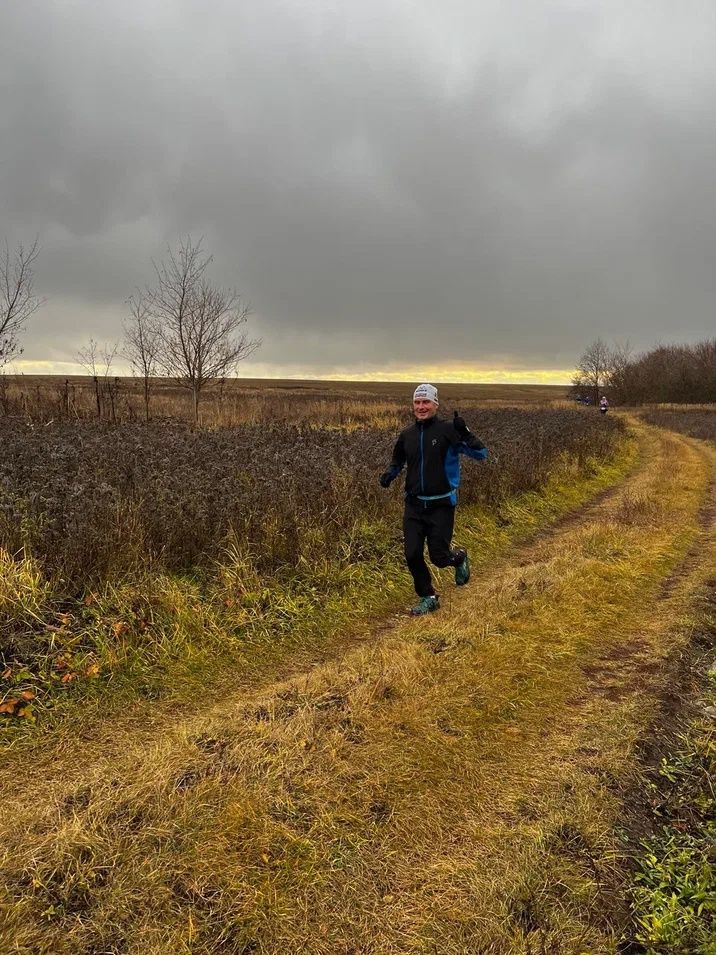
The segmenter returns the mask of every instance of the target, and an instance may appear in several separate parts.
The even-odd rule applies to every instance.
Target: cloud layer
[[[265,0],[260,3],[189,0],[36,0],[4,11],[0,45],[0,234],[12,243],[41,236],[38,282],[48,302],[26,334],[26,358],[68,362],[90,335],[102,340],[119,338],[126,296],[151,278],[151,260],[183,234],[199,235],[215,256],[215,280],[238,287],[255,306],[252,331],[265,339],[255,366],[264,369],[354,370],[472,363],[475,367],[566,368],[593,337],[629,339],[639,348],[660,340],[692,340],[712,334],[716,273],[713,267],[716,131],[712,107],[716,83],[716,8],[699,0],[678,7],[667,0],[444,2],[393,0]]]

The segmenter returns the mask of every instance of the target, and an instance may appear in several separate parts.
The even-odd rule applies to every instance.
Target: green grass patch
[[[697,955],[713,955],[716,951],[716,791],[714,787],[716,774],[716,665],[709,671],[701,715],[679,739],[676,751],[662,759],[654,778],[648,780],[647,789],[654,812],[655,834],[643,843],[632,895],[632,905],[635,928],[634,937],[648,953],[688,952]]]

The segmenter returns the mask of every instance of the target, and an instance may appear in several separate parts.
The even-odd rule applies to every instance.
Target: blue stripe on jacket
[[[487,448],[476,449],[469,447],[464,441],[458,445],[449,447],[445,460],[445,472],[449,486],[453,489],[450,495],[450,502],[453,506],[457,504],[457,490],[460,484],[460,462],[459,458],[460,453],[477,460],[487,460]]]

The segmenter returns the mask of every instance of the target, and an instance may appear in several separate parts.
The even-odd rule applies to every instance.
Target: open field
[[[205,426],[262,423],[275,414],[285,423],[331,422],[342,424],[375,422],[379,416],[386,420],[409,412],[414,384],[389,382],[358,382],[283,380],[243,378],[227,380],[223,385],[208,389],[202,401],[201,420]],[[95,387],[89,377],[33,376],[8,376],[4,378],[5,391],[0,390],[0,402],[10,414],[27,414],[37,420],[98,416]],[[458,405],[504,406],[562,404],[568,391],[568,386],[466,384],[440,384],[442,406],[449,410]],[[141,420],[144,416],[142,384],[137,378],[111,378],[116,395],[102,406],[102,417],[124,421]],[[191,420],[191,405],[189,394],[175,383],[162,379],[154,382],[150,409],[153,417]]]
[[[339,418],[341,400],[317,390],[321,422],[196,433],[175,424],[162,428],[57,422],[43,429],[6,421],[5,493],[27,491],[25,552],[3,552],[0,605],[7,643],[4,699],[33,695],[8,716],[0,778],[0,950],[9,952],[324,955],[524,955],[684,951],[707,955],[716,898],[701,830],[714,807],[705,782],[697,808],[679,818],[700,881],[694,890],[686,877],[669,923],[654,867],[645,867],[642,895],[632,892],[632,860],[653,825],[643,769],[657,766],[714,657],[716,446],[630,418],[602,419],[590,409],[484,409],[465,398],[468,420],[496,453],[490,469],[468,465],[456,537],[475,557],[474,579],[458,592],[446,570],[438,574],[444,607],[426,620],[410,620],[401,611],[410,598],[399,546],[399,495],[381,494],[374,481],[404,411],[377,390],[350,404],[364,423]],[[124,495],[123,468],[146,507],[105,547],[113,507],[100,504],[81,522],[101,486]],[[94,553],[131,552],[124,562],[80,566],[61,519],[72,512],[77,540],[87,543],[92,525],[104,529]],[[341,454],[344,472],[333,472],[312,508],[301,487],[320,479],[320,461]],[[238,522],[242,503],[275,519],[273,536]],[[708,780],[714,757],[703,732],[691,746]],[[252,495],[272,468],[284,468],[265,505]],[[667,764],[669,774],[697,776],[694,755]],[[197,513],[213,487],[223,508]],[[306,436],[319,442],[318,466],[300,443]],[[193,525],[205,536],[187,553],[183,542]],[[282,409],[284,399],[263,396],[264,408]],[[279,511],[285,489],[296,512]],[[67,488],[80,481],[76,510]],[[306,512],[298,538],[288,532]],[[665,947],[678,929],[681,948]],[[240,468],[244,484],[225,483]]]
[[[359,523],[377,514],[397,522],[400,493],[385,494],[376,481],[391,459],[395,436],[407,421],[396,415],[389,426],[326,427],[322,419],[309,427],[283,424],[276,408],[266,424],[195,431],[174,422],[107,425],[94,420],[49,422],[40,428],[22,419],[0,418],[0,437],[4,451],[0,466],[0,545],[13,554],[23,549],[57,575],[78,585],[153,566],[184,570],[216,560],[230,541],[237,545],[260,572],[274,572],[299,560],[336,559]],[[602,420],[574,409],[471,409],[464,412],[492,453],[485,467],[466,468],[461,500],[494,508],[519,493],[538,490],[562,459],[574,460],[577,469],[590,469],[591,462],[609,457],[624,429],[619,419]]]
[[[385,397],[401,400],[409,399],[417,382],[396,382],[295,379],[265,379],[243,377],[227,379],[224,390],[241,394],[283,392],[329,397],[347,395]],[[498,402],[502,404],[523,403],[542,403],[563,397],[569,386],[553,385],[457,383],[439,383],[440,394],[450,401],[458,399]],[[92,382],[88,376],[6,375],[8,385],[18,394],[24,393],[29,396],[39,388],[41,393],[53,394],[62,389],[65,381],[84,390],[92,391]],[[140,380],[135,378],[119,378],[122,384],[130,394],[139,395],[141,390]],[[179,387],[165,379],[156,379],[158,389],[179,393]]]

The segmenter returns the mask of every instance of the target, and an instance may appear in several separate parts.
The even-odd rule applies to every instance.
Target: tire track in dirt
[[[697,566],[705,548],[713,538],[716,521],[716,479],[711,479],[704,502],[698,514],[700,533],[680,563],[663,582],[660,594],[660,599],[668,599],[680,580],[687,576]],[[716,589],[716,581],[713,585]]]
[[[657,682],[662,682],[661,706],[674,711],[678,708],[680,695],[662,684],[668,683],[667,674],[674,674],[677,687],[683,685],[688,667],[684,662],[684,647],[674,647],[663,662],[650,659],[648,641],[636,633],[628,643],[615,646],[582,668],[588,682],[586,695],[599,695],[609,702],[618,702],[630,696],[635,696],[654,687]],[[698,533],[691,545],[679,562],[663,580],[653,601],[653,608],[675,597],[679,589],[699,567],[707,553],[716,547],[716,449],[695,439],[669,432],[671,438],[695,451],[711,474],[697,517]],[[706,583],[712,594],[716,594],[716,579]]]

